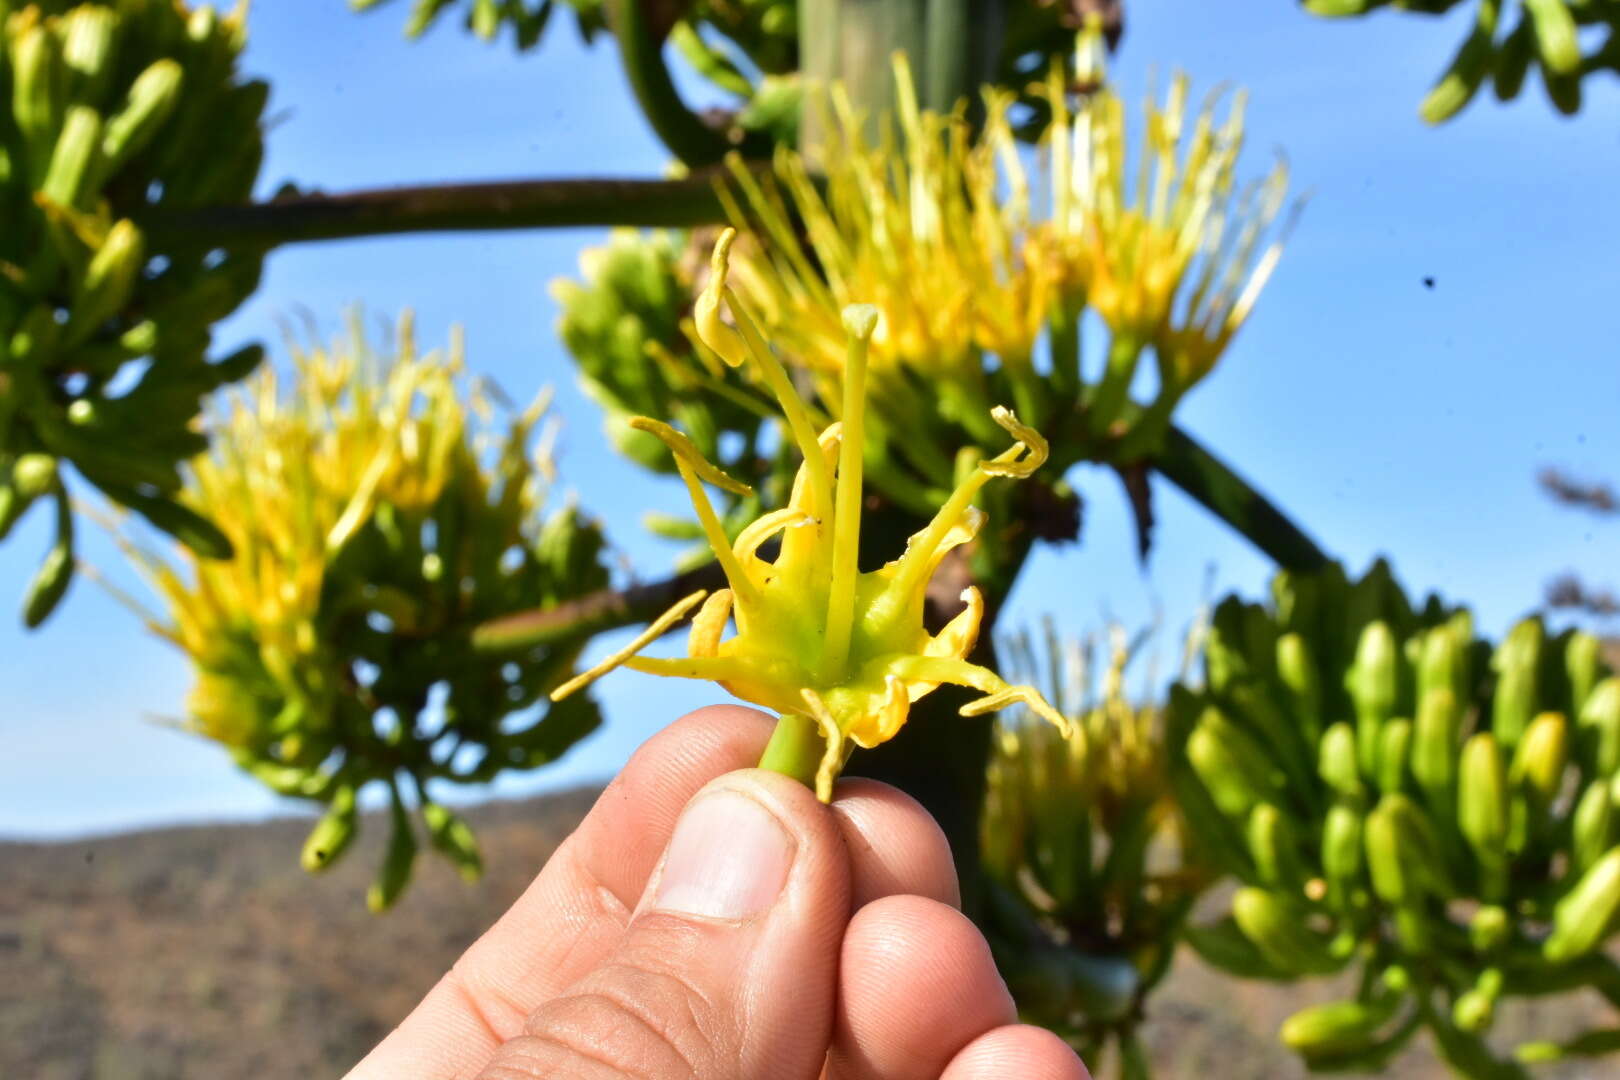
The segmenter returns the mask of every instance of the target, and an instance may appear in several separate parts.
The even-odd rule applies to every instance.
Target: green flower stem
[[[1152,403],[1140,409],[1114,451],[1113,460],[1120,463],[1130,463],[1152,455],[1162,448],[1172,415],[1185,392],[1180,387],[1162,388]]]
[[[1065,412],[1071,409],[1080,392],[1081,384],[1080,369],[1081,359],[1080,318],[1084,309],[1082,304],[1067,302],[1054,310],[1049,323],[1049,340],[1051,356],[1051,373],[1048,380],[1052,394],[1057,398],[1054,407]]]
[[[919,84],[926,86],[927,0],[802,0],[798,5],[801,76],[811,84],[825,86],[841,81],[853,105],[865,113],[870,134],[876,135],[885,116],[892,115],[895,98],[890,56],[897,49],[904,50],[917,70]],[[823,109],[805,108],[799,130],[800,150],[811,158],[827,140],[823,124],[832,118]]]
[[[1004,0],[928,0],[926,33],[927,65],[922,86],[924,106],[947,114],[960,99],[967,98],[975,127],[981,118],[982,103],[976,95],[982,83],[991,80],[1004,34],[1006,15]]]
[[[1089,427],[1094,436],[1105,435],[1128,405],[1130,387],[1135,375],[1143,346],[1128,335],[1115,334],[1111,340],[1104,373],[1090,394],[1088,404]]]
[[[790,713],[780,717],[757,767],[795,778],[814,789],[818,770],[827,744],[813,720],[803,715]]]
[[[682,102],[662,55],[662,41],[655,38],[645,19],[642,4],[637,0],[607,0],[606,12],[620,51],[621,61],[638,104],[653,130],[668,149],[689,166],[705,166],[719,162],[733,146],[722,132],[710,126]]]
[[[798,3],[801,74],[810,83],[842,82],[852,103],[866,114],[870,133],[876,137],[886,114],[891,114],[896,101],[890,57],[895,50],[904,50],[912,67],[921,107],[948,114],[959,100],[968,100],[970,121],[976,122],[982,110],[978,97],[979,86],[992,78],[1004,31],[1005,0],[802,0]],[[806,109],[800,125],[800,149],[810,155],[825,141],[821,123],[828,118],[817,109]]]
[[[1173,423],[1166,433],[1163,449],[1148,459],[1150,464],[1178,487],[1242,535],[1283,568],[1294,570],[1313,570],[1325,564],[1329,558],[1307,534],[1255,488]]]
[[[301,194],[260,203],[147,213],[138,223],[155,247],[194,245],[223,248],[255,245],[267,250],[284,244],[420,232],[614,225],[650,227],[684,227],[725,222],[725,214],[714,189],[715,173],[704,169],[681,179],[575,178],[389,188],[337,194]]]

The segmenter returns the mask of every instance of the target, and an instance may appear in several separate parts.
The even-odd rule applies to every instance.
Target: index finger
[[[765,713],[741,706],[711,706],[688,714],[644,743],[520,898],[465,954],[396,1030],[350,1073],[350,1079],[397,1077],[406,1063],[412,1076],[441,1078],[476,1074],[501,1043],[522,1032],[526,1015],[592,969],[618,940],[687,802],[709,781],[728,772],[756,765],[775,724]]]

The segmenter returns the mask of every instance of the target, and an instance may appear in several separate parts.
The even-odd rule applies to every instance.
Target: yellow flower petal
[[[695,658],[715,657],[722,636],[731,614],[733,595],[729,589],[721,589],[710,595],[694,617],[689,631],[688,654]]]

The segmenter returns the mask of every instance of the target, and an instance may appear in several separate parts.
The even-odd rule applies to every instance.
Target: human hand
[[[405,1021],[349,1074],[349,1080],[535,1080],[539,1078],[767,1080],[1087,1080],[1086,1068],[1056,1035],[1015,1022],[1014,1005],[976,928],[957,910],[958,887],[944,835],[921,807],[896,789],[864,779],[841,782],[830,808],[795,780],[753,768],[773,728],[771,718],[752,709],[720,705],[687,715],[644,744],[514,906],[456,963]]]

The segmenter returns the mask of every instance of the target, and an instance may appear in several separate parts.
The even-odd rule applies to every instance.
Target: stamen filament
[[[666,424],[646,417],[633,417],[629,423],[632,428],[654,435],[669,447],[706,537],[741,605],[758,602],[758,585],[732,551],[732,544],[702,485],[700,478],[738,494],[748,495],[752,489],[732,478],[706,460],[687,436]]]
[[[685,460],[677,456],[676,463],[679,474],[685,483],[695,510],[710,545],[722,567],[729,584],[743,606],[757,603],[759,599],[758,589],[750,574],[734,554],[731,543],[700,482]]]
[[[977,493],[991,477],[1026,477],[1047,460],[1049,449],[1047,441],[1001,405],[992,409],[992,419],[1017,440],[1008,450],[987,462],[981,462],[967,478],[962,481],[924,531],[915,535],[904,556],[893,587],[902,595],[915,588],[930,568],[933,554],[968,508]]]
[[[578,674],[550,692],[552,702],[560,701],[607,672],[622,665],[634,667],[635,654],[662,635],[708,595],[706,590],[698,590],[679,601],[647,626],[631,643],[613,653],[591,668]]]
[[[668,658],[633,656],[623,661],[622,666],[638,672],[656,675],[715,681],[722,681],[736,677],[744,673],[746,669],[741,661],[734,657]]]
[[[878,319],[878,311],[870,305],[851,305],[844,310],[844,323],[849,336],[844,378],[840,446],[834,511],[832,569],[821,668],[823,681],[829,683],[841,680],[847,663],[852,627],[858,565],[864,436],[864,413],[866,369],[870,340]]]
[[[816,517],[830,514],[832,507],[832,481],[826,462],[818,450],[817,433],[810,420],[808,410],[793,384],[784,366],[772,351],[739,299],[729,287],[725,287],[723,293],[749,352],[782,406],[784,415],[808,469]]]

